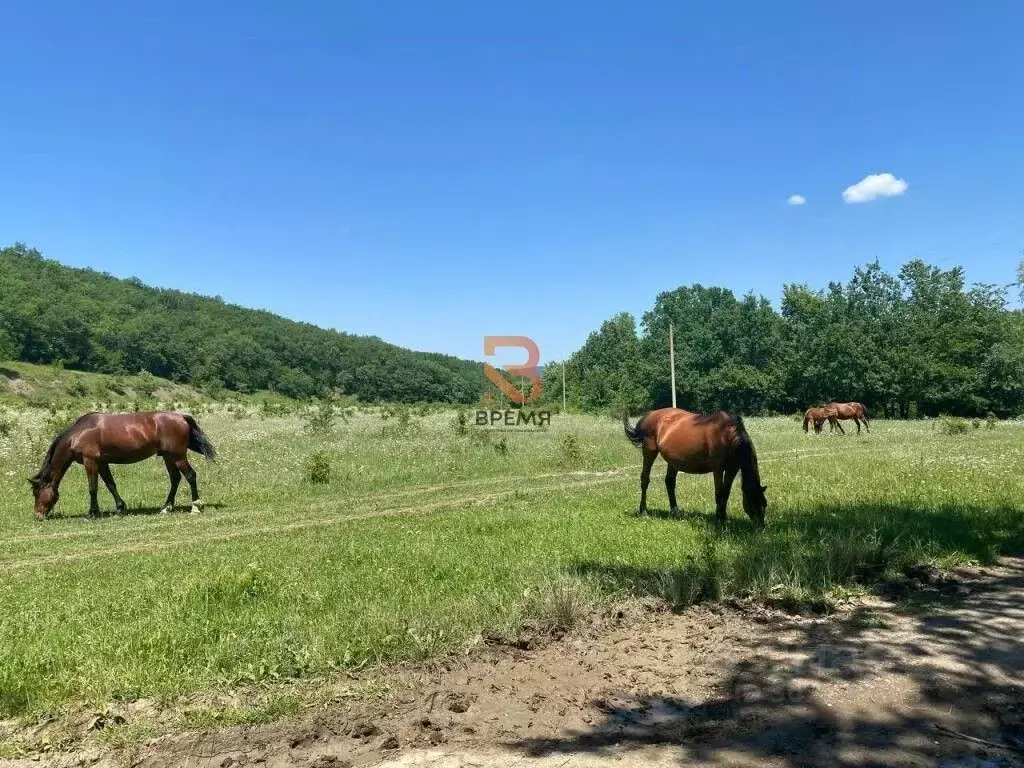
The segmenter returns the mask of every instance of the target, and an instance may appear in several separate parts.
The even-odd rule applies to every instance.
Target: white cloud
[[[799,194],[792,194],[787,199],[787,204],[793,206],[798,206],[806,204],[806,198]]]
[[[891,173],[870,174],[858,182],[846,188],[843,192],[843,198],[846,203],[861,203],[870,201],[880,197],[889,197],[902,195],[907,189],[909,185],[905,180],[896,178]]]

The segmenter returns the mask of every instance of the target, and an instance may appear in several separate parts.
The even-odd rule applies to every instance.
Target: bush
[[[959,435],[968,433],[971,428],[971,424],[967,419],[960,417],[942,416],[940,419],[940,428],[943,433],[949,435]]]
[[[978,418],[973,418],[971,421],[972,428],[978,430],[976,429],[980,429],[982,421]]]
[[[510,449],[508,441],[506,436],[502,435],[495,444],[495,449],[497,453],[503,456],[507,455]]]
[[[382,436],[402,436],[411,434],[419,431],[420,427],[419,423],[413,419],[413,414],[411,408],[405,405],[387,406],[382,410],[381,417],[386,421],[394,419],[393,423],[386,423],[382,428]]]
[[[577,465],[581,463],[582,459],[582,453],[579,439],[574,433],[564,435],[560,443],[560,449],[563,461],[567,464],[572,465]]]
[[[986,425],[989,430],[995,429],[998,424],[999,420],[997,416],[993,412],[988,412],[985,419]]]
[[[324,437],[330,434],[334,429],[337,413],[333,404],[328,401],[322,401],[315,409],[306,416],[305,430],[311,435],[317,437]]]
[[[452,422],[452,428],[456,435],[463,436],[467,434],[468,430],[468,421],[465,412],[460,410]]]
[[[326,484],[330,482],[332,469],[330,458],[326,451],[318,450],[310,454],[307,460],[305,468],[305,476],[306,480],[314,484]]]

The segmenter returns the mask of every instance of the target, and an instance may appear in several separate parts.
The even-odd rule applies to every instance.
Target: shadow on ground
[[[102,509],[98,518],[89,518],[87,512],[67,514],[62,513],[51,516],[51,519],[61,519],[68,520],[77,518],[94,520],[121,517],[156,515],[162,512],[163,506],[152,506],[134,507],[130,505],[123,516],[112,510]],[[191,507],[189,503],[184,504],[176,504],[173,512],[168,514],[189,514]],[[217,510],[227,508],[225,504],[217,502],[204,502],[202,510]]]
[[[561,738],[518,741],[510,746],[531,757],[584,754],[617,754],[654,745],[678,747],[680,766],[706,762],[784,766],[1024,766],[1024,560],[1010,559],[1007,567],[993,568],[988,579],[938,577],[933,570],[905,566],[901,580],[878,582],[881,574],[906,561],[956,552],[991,561],[997,551],[1024,550],[1024,514],[1013,508],[943,508],[924,510],[865,506],[822,508],[795,520],[777,520],[765,542],[746,535],[733,539],[732,559],[724,565],[712,555],[697,556],[687,567],[657,569],[591,561],[577,563],[577,571],[624,592],[665,595],[667,583],[692,597],[701,594],[713,569],[727,567],[731,578],[764,589],[767,570],[785,563],[800,571],[787,577],[808,582],[813,574],[834,584],[859,580],[876,584],[880,593],[899,600],[895,606],[862,607],[828,622],[767,612],[760,619],[765,629],[758,642],[745,645],[714,696],[702,702],[621,690],[592,701],[604,716],[590,728]]]

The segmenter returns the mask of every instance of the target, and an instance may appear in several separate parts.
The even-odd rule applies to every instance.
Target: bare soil
[[[167,736],[126,754],[79,754],[0,761],[0,765],[131,765],[139,768],[265,766],[428,768],[599,768],[636,765],[667,766],[1024,766],[1024,559],[1004,559],[999,567],[945,574],[922,568],[880,588],[878,597],[827,616],[795,616],[754,604],[706,605],[675,614],[654,603],[637,603],[559,640],[532,637],[440,664],[394,672],[386,696],[337,700],[316,712],[283,723]]]

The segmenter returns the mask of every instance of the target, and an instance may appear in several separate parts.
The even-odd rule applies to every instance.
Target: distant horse
[[[857,426],[857,433],[860,434],[860,428],[862,423],[867,431],[870,432],[866,410],[862,404],[855,402],[842,403],[832,402],[824,407],[836,410],[837,419],[842,420],[854,420]],[[842,432],[842,427],[836,421],[836,424]]]
[[[824,421],[828,421],[831,429],[839,428],[841,432],[843,431],[841,426],[838,421],[837,413],[836,409],[828,407],[811,407],[805,411],[803,422],[803,432],[808,432],[809,423],[813,423],[815,433],[820,434]]]
[[[671,512],[678,512],[675,491],[677,473],[701,474],[714,473],[716,514],[718,522],[726,522],[727,505],[733,481],[738,473],[742,473],[741,482],[744,510],[758,528],[764,528],[767,503],[765,493],[767,486],[761,486],[755,448],[740,416],[721,411],[710,414],[698,414],[675,408],[662,408],[650,412],[641,418],[634,427],[630,427],[627,414],[622,415],[626,438],[642,449],[641,495],[639,514],[647,514],[646,497],[652,465],[660,453],[668,465],[665,481]]]
[[[52,510],[59,498],[58,488],[65,473],[73,462],[82,463],[87,474],[90,498],[89,517],[98,516],[97,489],[97,476],[101,477],[114,499],[118,514],[124,514],[127,506],[118,493],[109,465],[135,463],[159,454],[164,460],[170,480],[170,490],[162,512],[172,511],[177,490],[182,474],[189,484],[192,496],[192,513],[198,513],[203,505],[199,497],[195,471],[187,460],[187,451],[192,450],[210,461],[216,457],[214,447],[191,416],[170,412],[150,412],[121,414],[90,413],[81,417],[52,441],[40,470],[30,481],[35,499],[35,517],[41,520]]]

